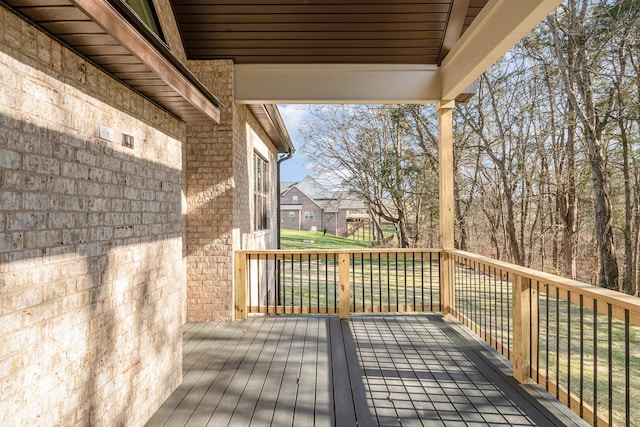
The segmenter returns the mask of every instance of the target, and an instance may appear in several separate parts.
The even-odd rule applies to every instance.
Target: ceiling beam
[[[440,99],[454,99],[489,67],[499,59],[510,48],[559,5],[563,0],[490,0],[447,56],[443,60],[441,65],[442,81],[442,91]]]
[[[300,103],[336,103],[340,104],[357,103],[427,103],[439,101],[441,92],[439,68],[435,65],[341,64],[277,64],[236,64],[234,77],[235,101],[241,103],[258,103],[262,104],[285,103],[291,104]]]
[[[439,64],[444,59],[461,37],[462,32],[469,5],[470,0],[453,0],[451,7],[441,50],[439,60]]]

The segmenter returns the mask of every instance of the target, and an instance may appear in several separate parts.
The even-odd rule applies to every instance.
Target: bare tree
[[[307,142],[306,149],[315,160],[319,172],[338,177],[353,194],[365,201],[373,214],[394,225],[401,248],[412,246],[421,241],[420,226],[430,216],[427,208],[428,204],[429,189],[438,185],[429,184],[425,171],[437,170],[435,166],[429,165],[430,157],[423,154],[416,142],[416,130],[411,111],[405,107],[389,105],[375,106],[331,106],[313,106],[309,111],[316,119],[308,122],[302,130]]]
[[[592,14],[589,0],[566,0],[564,4],[553,14],[547,20],[553,38],[561,79],[570,104],[582,128],[592,174],[592,184],[594,195],[597,249],[599,260],[598,282],[600,286],[612,289],[619,289],[618,278],[619,273],[614,238],[612,207],[604,137],[603,133],[608,125],[616,99],[615,91],[611,89],[595,93],[594,73],[602,59],[598,56],[607,50],[597,43],[607,39],[600,32],[598,16]]]

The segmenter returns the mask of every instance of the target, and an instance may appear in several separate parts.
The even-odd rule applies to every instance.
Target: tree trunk
[[[567,157],[566,162],[566,175],[567,179],[566,184],[559,196],[560,216],[563,222],[563,237],[562,241],[563,255],[563,273],[574,280],[577,278],[577,267],[576,263],[577,245],[577,223],[578,219],[577,198],[576,175],[575,134],[576,129],[573,120],[574,115],[569,113],[569,125],[567,131],[566,153]]]

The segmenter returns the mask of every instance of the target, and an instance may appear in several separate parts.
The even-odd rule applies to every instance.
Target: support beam
[[[441,99],[454,99],[489,67],[503,55],[518,41],[560,4],[563,0],[490,0],[443,61],[441,66],[442,80],[442,88]]]
[[[339,257],[339,319],[350,319],[350,263],[349,254],[341,253]]]
[[[440,216],[439,220],[440,238],[440,244],[442,249],[450,249],[454,247],[454,203],[453,180],[453,147],[452,112],[455,102],[453,101],[441,101],[438,106],[439,140],[439,196]]]
[[[456,44],[460,38],[468,10],[470,0],[453,0],[446,29],[446,32],[444,37],[439,60],[440,64],[444,58]]]
[[[407,103],[416,104],[437,102],[440,98],[441,89],[439,68],[434,65],[350,64],[236,64],[234,77],[235,101],[241,103],[258,103],[263,104],[286,103]]]
[[[518,275],[513,278],[513,291],[512,296],[513,302],[513,308],[512,312],[513,320],[513,376],[518,382],[523,383],[529,382],[530,377],[531,357],[531,305],[530,280]]]
[[[452,112],[455,101],[441,101],[438,105],[439,143],[439,217],[440,245],[442,249],[454,249],[454,203],[453,180],[453,149]],[[455,301],[453,269],[453,259],[449,253],[442,251],[440,261],[440,275],[441,311],[443,315],[451,314],[455,307]]]
[[[246,254],[240,250],[235,253],[234,268],[235,296],[235,320],[240,320],[247,319],[248,313],[248,292],[247,269],[247,263]]]

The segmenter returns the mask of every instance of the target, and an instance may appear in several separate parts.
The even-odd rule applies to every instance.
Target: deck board
[[[307,323],[306,327],[304,344],[302,351],[299,374],[297,378],[297,390],[296,403],[294,412],[293,425],[296,426],[305,427],[314,425],[316,400],[317,396],[322,401],[322,397],[316,395],[317,388],[316,384],[317,364],[317,342],[319,323],[311,321]]]
[[[287,318],[281,319],[272,319],[277,322],[280,329],[280,334],[277,341],[270,343],[274,349],[269,366],[265,367],[267,370],[264,383],[262,384],[257,403],[251,417],[251,424],[258,425],[271,425],[273,416],[287,361],[290,346],[293,341],[293,334],[296,324],[296,318]]]
[[[532,396],[529,388],[520,385],[511,377],[507,364],[499,361],[490,348],[465,332],[455,321],[445,321],[438,315],[355,315],[348,321],[332,316],[267,316],[229,323],[184,325],[184,382],[148,422],[147,426],[356,426],[411,426],[584,425],[553,406],[539,404],[540,395]]]

